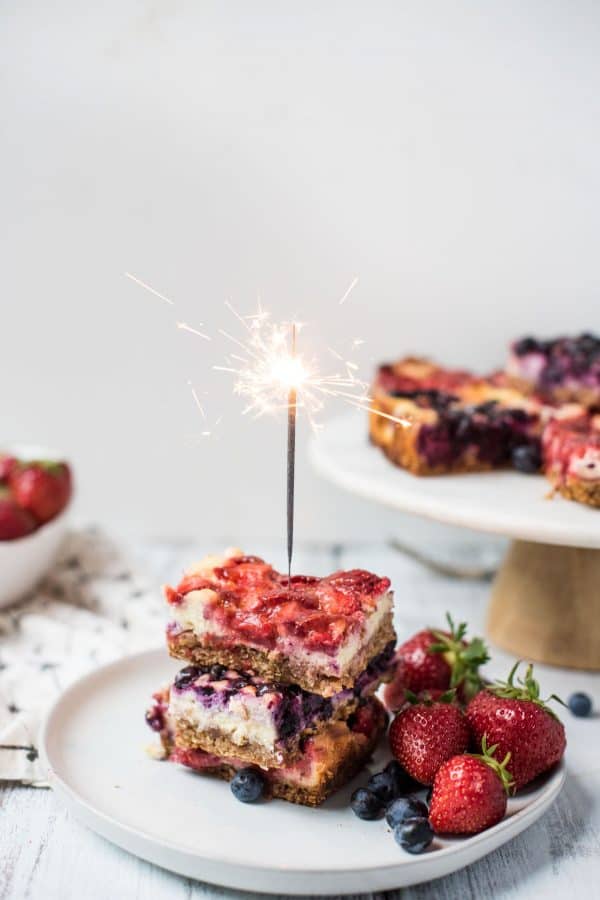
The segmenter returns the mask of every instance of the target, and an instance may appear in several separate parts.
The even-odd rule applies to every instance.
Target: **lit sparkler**
[[[258,416],[287,410],[287,538],[288,572],[290,576],[293,546],[296,427],[298,412],[303,411],[313,429],[319,428],[316,417],[328,400],[336,399],[353,407],[375,413],[396,424],[405,425],[406,419],[372,409],[367,384],[359,379],[357,364],[330,347],[329,352],[336,361],[338,370],[328,374],[321,373],[315,359],[308,359],[297,352],[297,334],[303,326],[298,322],[273,323],[268,312],[259,305],[257,312],[243,317],[229,303],[225,304],[243,327],[242,337],[237,337],[222,329],[217,329],[235,348],[226,357],[227,365],[218,365],[213,368],[234,375],[234,391],[247,400],[243,413]],[[130,273],[125,273],[128,278],[170,305],[174,305],[173,301]],[[207,334],[182,322],[177,322],[177,327],[210,341]],[[202,419],[206,421],[206,413],[196,390],[190,382],[192,395]],[[358,282],[355,277],[340,300],[339,305],[344,303]],[[356,349],[365,342],[357,337],[352,343],[352,350]],[[210,436],[211,430],[205,427],[202,436]]]
[[[233,391],[247,400],[243,413],[258,416],[287,410],[288,437],[287,450],[287,537],[288,571],[290,575],[293,546],[295,464],[295,449],[297,414],[301,409],[314,429],[318,427],[316,416],[324,407],[327,400],[337,399],[351,406],[367,411],[371,410],[368,386],[357,377],[357,363],[343,357],[336,349],[327,348],[338,364],[338,371],[328,374],[321,374],[315,359],[308,360],[297,351],[297,333],[301,328],[301,323],[274,323],[267,312],[259,306],[258,311],[250,316],[241,316],[231,305],[226,304],[244,328],[243,336],[237,337],[221,329],[220,333],[236,347],[227,357],[228,365],[220,365],[213,368],[232,374],[235,378]],[[405,420],[384,413],[380,414],[398,424],[405,424]],[[363,342],[357,338],[352,345],[354,350]]]

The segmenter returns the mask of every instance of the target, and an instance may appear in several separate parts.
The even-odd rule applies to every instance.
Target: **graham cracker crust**
[[[276,651],[259,650],[241,645],[233,647],[222,647],[218,645],[200,644],[192,631],[167,635],[167,646],[170,656],[200,665],[210,665],[218,663],[236,670],[250,670],[264,677],[285,683],[297,684],[306,691],[329,697],[345,689],[352,688],[356,679],[366,668],[369,662],[383,650],[389,642],[397,640],[390,611],[367,645],[356,655],[347,671],[338,676],[325,675],[317,669],[291,659]]]
[[[452,473],[457,474],[471,472],[488,471],[493,467],[490,463],[480,461],[473,451],[465,453],[456,461],[448,465],[429,465],[417,449],[418,435],[422,423],[417,418],[413,421],[407,420],[406,424],[396,423],[372,411],[369,415],[369,433],[371,442],[382,450],[384,454],[392,463],[418,476],[432,476]],[[394,416],[394,404],[389,401],[395,398],[381,398],[375,397],[372,401],[372,408]]]
[[[596,508],[600,508],[600,482],[593,482],[587,483],[579,479],[569,479],[563,483],[555,484],[555,488],[563,496],[567,499],[571,500]]]

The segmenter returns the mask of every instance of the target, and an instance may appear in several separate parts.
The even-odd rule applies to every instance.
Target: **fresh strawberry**
[[[466,714],[472,732],[478,743],[486,736],[488,742],[497,746],[499,757],[511,753],[511,770],[517,790],[557,763],[563,756],[566,744],[565,729],[561,722],[540,697],[539,683],[533,678],[533,668],[530,664],[526,671],[525,678],[514,684],[514,678],[519,662],[510,673],[507,682],[499,682],[480,692],[468,705]],[[549,699],[561,701],[553,694]]]
[[[429,813],[430,824],[436,832],[454,834],[475,834],[498,823],[505,815],[507,804],[507,795],[512,789],[511,776],[506,767],[511,762],[509,753],[500,764],[494,757],[496,746],[488,747],[484,739],[481,754],[466,754],[452,757],[439,768],[434,781]]]
[[[13,466],[9,475],[9,485],[17,503],[32,514],[39,523],[45,523],[58,515],[67,504],[71,496],[72,488],[70,468],[66,463],[47,461],[37,461],[33,462],[20,462]]]
[[[17,539],[25,536],[34,531],[36,527],[36,523],[32,515],[26,510],[17,505],[14,500],[8,497],[0,499],[0,541],[5,541]]]
[[[0,454],[0,484],[7,484],[11,471],[17,463],[17,459],[9,454]]]
[[[403,705],[405,689],[417,694],[422,690],[458,688],[460,699],[468,700],[482,687],[478,670],[489,658],[486,647],[481,638],[474,638],[468,643],[464,640],[467,629],[466,622],[455,626],[451,616],[447,614],[450,631],[438,631],[430,628],[419,632],[399,647],[396,654],[396,671],[394,679],[385,689],[384,698],[386,704],[392,711]]]
[[[420,700],[414,695],[408,695],[411,701],[396,717],[391,726],[389,736],[392,753],[412,778],[424,784],[432,784],[439,767],[448,759],[467,750],[470,739],[470,732],[465,718],[460,708],[453,702],[454,692],[450,692],[437,700]]]

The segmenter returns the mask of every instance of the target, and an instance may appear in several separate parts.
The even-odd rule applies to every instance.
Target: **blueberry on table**
[[[366,820],[373,820],[379,818],[383,811],[383,804],[380,797],[367,788],[358,788],[352,795],[350,804],[353,811],[359,818]]]
[[[238,770],[231,782],[231,791],[238,800],[244,803],[251,803],[256,801],[263,795],[265,784],[262,774],[256,769],[249,767]]]
[[[525,444],[513,448],[511,457],[513,467],[522,473],[531,474],[539,472],[542,463],[540,450],[535,444]]]
[[[405,850],[413,854],[418,854],[423,852],[431,843],[434,835],[431,827],[426,817],[413,817],[407,819],[394,830],[394,836],[397,843]]]
[[[427,818],[428,814],[428,809],[426,804],[416,797],[401,797],[394,800],[387,808],[385,817],[388,824],[391,828],[395,829],[403,822],[410,818]]]
[[[588,717],[592,710],[592,700],[585,692],[577,692],[568,697],[568,707],[572,714],[577,717]]]

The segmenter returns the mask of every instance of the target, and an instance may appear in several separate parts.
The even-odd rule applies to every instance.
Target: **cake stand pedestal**
[[[600,550],[565,547],[518,540],[512,542],[493,584],[487,619],[487,631],[492,642],[521,658],[565,667],[600,670]]]
[[[548,482],[541,476],[527,476],[510,471],[418,478],[392,465],[379,450],[368,443],[365,416],[347,414],[332,421],[310,445],[310,460],[319,473],[344,489],[381,504],[445,523],[514,538],[493,584],[487,622],[489,640],[521,658],[567,667],[600,671],[600,512],[556,496],[550,499]]]

